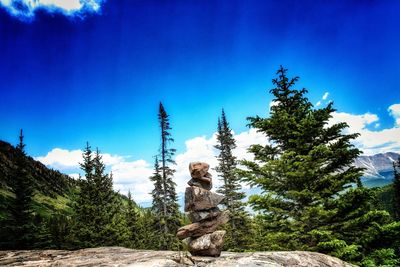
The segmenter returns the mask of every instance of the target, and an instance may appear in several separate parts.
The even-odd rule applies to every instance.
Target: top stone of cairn
[[[202,162],[191,162],[189,165],[189,170],[192,178],[199,179],[203,178],[201,177],[206,177],[208,176],[209,164]]]
[[[190,174],[192,178],[188,183],[190,186],[195,186],[200,187],[207,190],[211,190],[212,186],[212,177],[210,173],[208,172],[209,168],[209,164],[202,162],[192,162],[189,164],[189,168]]]

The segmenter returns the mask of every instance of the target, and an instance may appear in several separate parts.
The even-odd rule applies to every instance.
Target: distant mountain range
[[[398,160],[400,154],[392,152],[385,153],[381,153],[370,156],[360,156],[355,162],[355,166],[365,168],[364,174],[362,178],[363,183],[367,186],[382,186],[391,183],[393,179],[393,162]]]

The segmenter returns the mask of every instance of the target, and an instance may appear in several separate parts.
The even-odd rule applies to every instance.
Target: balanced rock
[[[187,187],[185,193],[185,211],[195,211],[204,210],[216,207],[224,198],[224,196],[214,193],[208,190],[203,189],[199,187],[193,186],[189,187]]]
[[[226,210],[221,213],[220,216],[216,217],[212,219],[193,223],[182,227],[178,229],[177,236],[178,238],[183,239],[189,237],[199,237],[204,235],[210,233],[214,232],[219,226],[228,222],[229,220],[229,211]]]
[[[220,215],[221,213],[220,209],[217,207],[207,210],[195,211],[189,213],[188,216],[191,222],[197,222],[202,221],[208,219],[214,218]]]
[[[181,239],[187,238],[188,242],[189,250],[193,255],[206,256],[219,256],[222,248],[225,231],[216,231],[220,225],[224,224],[229,221],[229,211],[225,211],[221,212],[218,206],[224,198],[224,196],[211,192],[212,184],[212,175],[208,172],[209,168],[209,164],[201,162],[193,162],[189,164],[189,169],[192,179],[188,181],[188,186],[185,192],[185,212],[189,212],[189,217],[192,223],[178,229],[177,237]]]
[[[224,236],[226,232],[227,231],[219,230],[221,231],[216,231],[212,233],[204,235],[198,238],[192,239],[194,238],[189,238],[185,240],[187,243],[189,252],[194,256],[216,256],[214,257],[220,256],[223,244]]]
[[[208,172],[209,168],[209,164],[202,162],[191,162],[189,165],[189,170],[192,178],[198,178],[207,177]]]

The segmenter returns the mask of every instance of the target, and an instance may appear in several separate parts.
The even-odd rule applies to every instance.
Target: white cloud
[[[79,164],[82,160],[82,155],[83,151],[79,149],[75,150],[68,150],[59,148],[55,148],[48,152],[46,156],[36,157],[35,159],[41,162],[46,165],[60,170],[75,169],[79,168]],[[122,161],[124,157],[113,155],[106,153],[102,153],[101,155],[104,163],[107,165],[113,165],[118,163]]]
[[[329,94],[329,92],[325,92],[323,96],[322,95],[322,100],[326,100],[328,98]]]
[[[112,173],[113,173],[114,187],[115,190],[119,190],[122,194],[127,194],[130,190],[133,196],[133,197],[138,203],[143,202],[150,201],[151,197],[150,193],[153,189],[153,185],[149,179],[153,172],[152,167],[149,163],[144,160],[135,160],[137,161],[126,162],[126,161],[117,163],[111,167]]]
[[[54,168],[62,170],[74,168],[79,167],[79,162],[81,161],[82,157],[82,151],[80,150],[68,150],[59,148],[55,148],[48,152],[46,156],[36,157],[35,159],[39,161],[48,166],[50,166]]]
[[[316,104],[317,107],[321,105],[321,101],[318,101]]]
[[[264,145],[268,144],[268,139],[264,134],[259,132],[255,129],[251,128],[253,129],[248,130],[234,136],[234,137],[236,141],[236,148],[233,152],[235,156],[239,159],[245,159],[249,160],[253,159],[253,155],[247,152],[247,149],[253,144],[259,144]]]
[[[341,122],[346,122],[350,127],[345,131],[348,133],[358,133],[361,135],[355,140],[354,145],[363,151],[365,155],[371,155],[379,153],[383,153],[391,151],[394,152],[400,152],[400,128],[394,127],[380,130],[376,130],[376,128],[380,127],[378,115],[369,113],[358,115],[341,112],[335,112],[332,119],[330,120],[330,124]],[[367,126],[374,125],[375,129],[371,131]]]
[[[348,131],[353,133],[356,132],[360,132],[364,130],[367,126],[379,120],[378,116],[375,114],[367,113],[360,115],[356,115],[343,112],[333,112],[333,117],[330,121],[331,124],[341,122],[347,122],[349,126]]]
[[[400,127],[400,104],[395,104],[391,105],[388,109],[388,110],[390,114],[395,120],[395,125],[398,127]]]
[[[0,0],[0,6],[2,6],[12,15],[22,20],[31,19],[35,16],[35,12],[40,9],[50,13],[54,13],[58,12],[68,16],[82,15],[84,13],[95,13],[99,12],[101,6],[105,0]]]

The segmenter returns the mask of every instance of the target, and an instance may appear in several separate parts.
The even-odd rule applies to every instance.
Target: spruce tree
[[[34,244],[34,236],[35,232],[34,228],[32,211],[32,200],[34,192],[33,189],[33,182],[30,175],[26,169],[26,157],[23,131],[21,128],[19,138],[19,142],[17,146],[16,163],[16,167],[13,176],[13,190],[15,197],[11,210],[12,214],[13,224],[12,229],[14,241],[14,249],[26,249],[32,247]]]
[[[175,164],[173,157],[176,151],[176,150],[168,146],[174,141],[170,132],[171,129],[169,121],[169,116],[166,112],[161,102],[159,108],[158,119],[161,132],[161,143],[159,153],[156,160],[155,169],[155,174],[150,178],[154,183],[155,187],[152,193],[153,197],[153,208],[160,220],[156,222],[156,228],[160,233],[160,249],[177,249],[179,242],[176,236],[177,229],[180,227],[180,219],[179,206],[177,202],[176,185],[173,179],[173,177],[175,170],[169,166]]]
[[[78,182],[79,188],[73,208],[74,212],[74,222],[71,233],[70,239],[73,247],[79,248],[84,247],[93,247],[97,245],[96,240],[97,231],[96,226],[93,222],[95,218],[96,209],[95,205],[92,201],[92,194],[94,167],[92,151],[89,143],[87,143],[82,155],[83,161],[80,165],[80,167],[84,173],[84,180],[80,175]]]
[[[163,196],[164,193],[163,188],[162,176],[161,176],[159,163],[158,158],[159,157],[155,157],[154,171],[153,176],[150,177],[150,179],[153,183],[154,184],[154,188],[151,193],[152,197],[152,211],[153,211],[157,214],[163,214],[164,209]],[[157,230],[161,231],[162,226],[159,223],[159,229]]]
[[[382,249],[392,248],[394,240],[389,233],[399,233],[399,224],[391,223],[388,212],[373,209],[374,192],[362,186],[360,180],[362,169],[353,166],[353,162],[361,152],[351,144],[358,134],[345,134],[343,130],[347,128],[347,124],[343,122],[331,125],[327,124],[334,111],[333,104],[329,103],[325,108],[315,109],[306,96],[307,89],[298,90],[293,88],[299,77],[289,79],[286,75],[287,70],[282,67],[277,72],[278,78],[272,80],[275,87],[270,91],[273,95],[275,104],[270,111],[270,117],[262,118],[258,116],[248,118],[250,126],[265,134],[269,139],[269,145],[253,145],[248,149],[254,156],[254,161],[246,160],[241,162],[245,168],[240,172],[250,184],[261,188],[261,194],[251,196],[248,201],[263,219],[265,232],[264,243],[266,249],[313,250],[331,254],[353,262],[362,261],[364,257]],[[353,184],[357,184],[356,188],[351,188]]]
[[[138,224],[139,234],[138,239],[140,240],[139,247],[141,249],[159,250],[161,246],[160,243],[161,242],[160,237],[162,233],[161,231],[154,227],[160,219],[155,212],[150,209],[143,209],[138,219]]]
[[[132,198],[131,192],[129,190],[128,195],[128,202],[126,214],[126,224],[128,228],[129,232],[129,235],[128,246],[132,248],[136,248],[136,249],[140,248],[140,235],[139,231],[142,229],[139,229],[139,221],[138,219],[139,215],[137,211],[136,210],[135,204]]]
[[[236,172],[237,161],[232,151],[236,148],[236,143],[226,118],[224,110],[222,110],[221,118],[218,118],[218,128],[217,139],[218,143],[214,147],[219,150],[219,154],[217,157],[219,164],[215,169],[219,174],[223,183],[217,192],[225,196],[225,198],[222,203],[226,209],[230,211],[230,220],[225,227],[227,233],[224,245],[225,248],[233,250],[243,250],[247,248],[250,233],[249,216],[245,210],[245,206],[242,200],[246,195],[240,190],[242,189],[239,178]]]
[[[105,174],[105,166],[102,160],[99,150],[97,149],[94,155],[88,143],[83,153],[83,162],[80,167],[84,172],[86,178],[80,180],[80,188],[74,209],[75,211],[75,224],[72,232],[74,241],[76,241],[75,245],[79,247],[90,247],[116,245],[124,243],[128,237],[128,230],[126,226],[126,222],[122,214],[122,205],[112,188],[113,184],[112,174]]]

